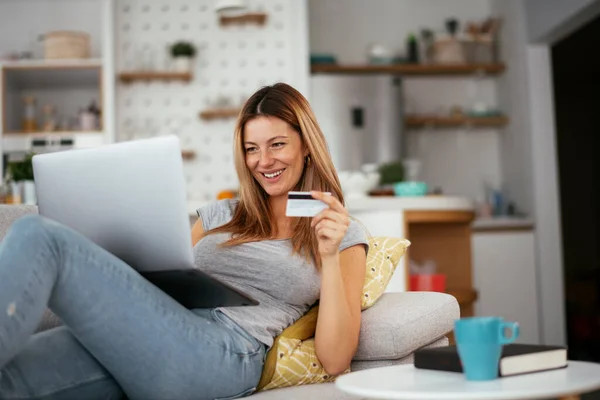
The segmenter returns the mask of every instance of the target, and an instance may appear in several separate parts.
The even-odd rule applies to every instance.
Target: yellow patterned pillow
[[[389,237],[373,237],[369,239],[369,251],[367,256],[365,281],[363,287],[362,310],[369,308],[379,299],[384,292],[401,258],[405,253],[410,244],[409,240]]]
[[[318,306],[314,306],[306,314],[275,338],[273,345],[268,353],[258,387],[259,391],[285,387],[333,381],[335,377],[327,374],[317,358],[314,345],[314,341],[318,312]],[[362,310],[369,308],[379,299],[384,292],[401,258],[410,244],[408,240],[386,237],[371,237],[369,241],[369,251],[367,257],[365,281],[363,287]]]

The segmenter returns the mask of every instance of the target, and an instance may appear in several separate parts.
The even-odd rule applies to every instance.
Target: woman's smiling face
[[[304,147],[299,134],[287,123],[279,118],[267,116],[259,116],[248,121],[244,128],[244,144],[246,164],[252,174],[269,196],[279,196],[286,195],[295,188],[301,177],[303,172],[307,153]]]

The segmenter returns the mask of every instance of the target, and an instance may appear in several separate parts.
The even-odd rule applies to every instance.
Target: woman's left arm
[[[340,252],[339,246],[347,231],[349,224],[348,213],[338,200],[331,196],[315,192],[313,196],[327,203],[330,207],[314,218],[312,222],[319,242],[319,252],[321,259],[321,287],[319,309],[315,338],[315,347],[318,358],[329,375],[337,375],[341,373],[349,366],[357,348],[360,330],[361,304],[362,287],[364,283],[366,264],[366,251],[363,245],[352,246]]]

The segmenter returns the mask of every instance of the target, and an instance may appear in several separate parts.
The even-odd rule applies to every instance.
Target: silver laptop
[[[185,181],[179,140],[175,135],[156,138],[117,143],[90,149],[73,150],[37,155],[33,157],[33,165],[38,205],[40,215],[56,221],[74,229],[125,262],[154,284],[188,308],[252,305],[258,304],[254,299],[196,269],[193,256],[190,221],[187,211]]]

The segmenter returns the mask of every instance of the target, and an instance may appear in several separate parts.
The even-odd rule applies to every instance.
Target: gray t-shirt
[[[301,317],[318,300],[320,293],[320,274],[313,264],[308,262],[306,258],[297,254],[292,255],[292,248],[290,239],[267,240],[242,244],[237,246],[220,248],[217,246],[230,238],[230,234],[222,233],[207,235],[194,246],[195,265],[200,269],[220,280],[251,296],[261,303],[257,306],[220,308],[220,310],[231,318],[258,340],[270,347],[275,337]],[[205,231],[211,230],[230,221],[238,200],[227,199],[218,201],[197,210]],[[364,244],[368,251],[368,240],[364,229],[355,221],[351,221],[346,235],[340,244],[340,251],[357,244]]]

